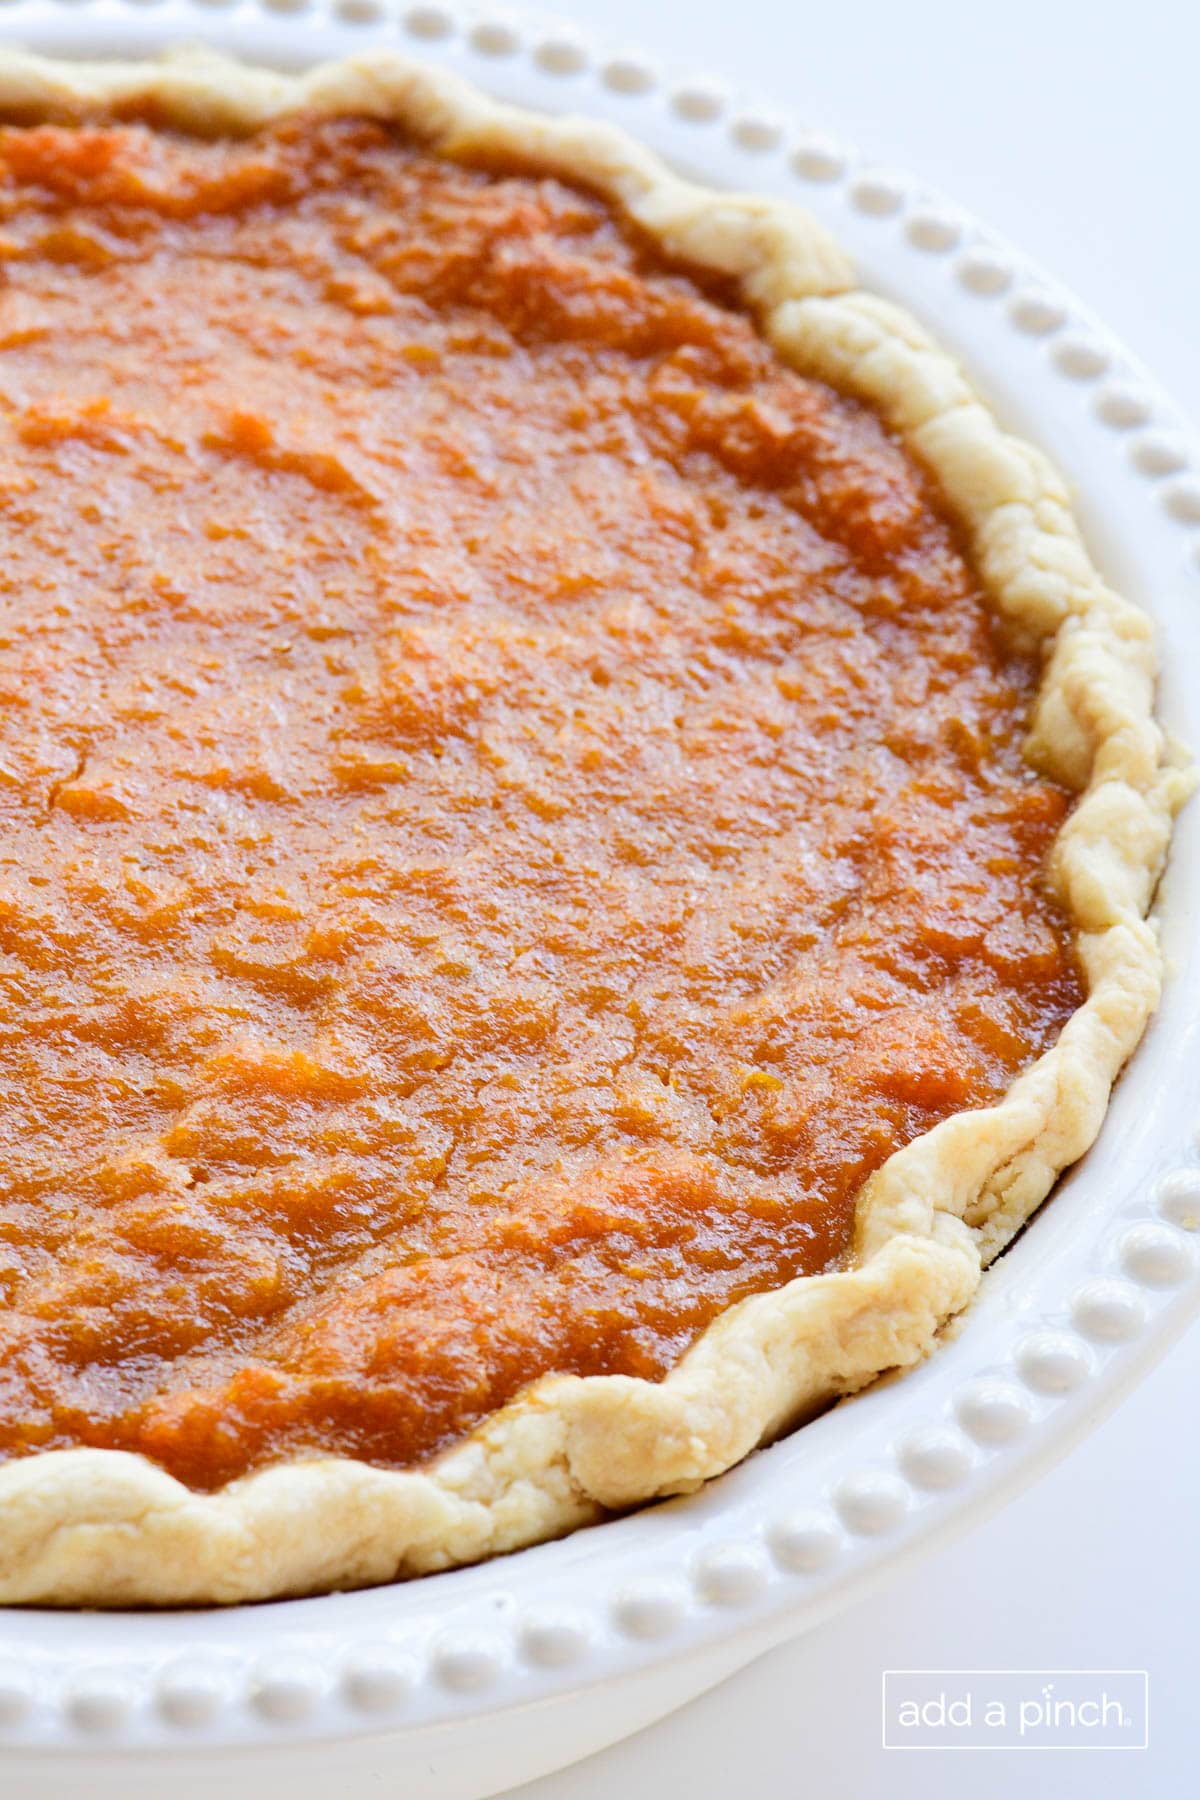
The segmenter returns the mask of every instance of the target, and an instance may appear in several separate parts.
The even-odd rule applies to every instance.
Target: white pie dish
[[[426,1761],[435,1747],[416,1728],[452,1720],[466,1788],[501,1784],[626,1729],[849,1594],[893,1553],[957,1522],[1025,1474],[1147,1357],[1194,1291],[1187,1240],[1173,1224],[1195,1210],[1195,1175],[1186,1173],[1187,1123],[1161,1072],[1177,1066],[1190,1013],[1183,907],[1196,848],[1186,823],[1164,905],[1168,948],[1179,967],[1158,1026],[1122,1086],[1101,1145],[998,1271],[955,1342],[925,1369],[834,1414],[686,1505],[675,1505],[508,1563],[409,1589],[194,1619],[12,1618],[14,1736],[94,1746],[98,1729],[141,1743],[291,1740],[396,1724],[396,1747]],[[796,175],[782,153],[730,150],[721,117],[702,130],[671,115],[660,94],[635,58],[600,64],[607,82],[532,73],[526,61],[472,54],[453,36],[432,47],[526,104],[570,104],[622,117],[641,136],[711,180],[797,189],[830,217],[872,281],[902,294],[960,348],[1011,419],[1087,480],[1084,510],[1106,515],[1092,543],[1119,583],[1161,616],[1171,667],[1187,653],[1186,524],[1196,513],[1196,487],[1177,471],[1171,437],[1133,424],[1148,403],[1156,428],[1167,415],[1129,372],[1113,387],[1119,357],[1057,297],[1029,299],[1017,262],[936,210],[913,208],[901,236],[906,184],[861,173],[838,179],[838,152],[808,141]],[[198,33],[197,15],[178,7],[167,14],[47,15],[44,33],[20,29],[44,48],[115,50]],[[262,58],[298,48],[296,24],[240,13],[205,35]],[[571,1691],[535,1742],[512,1705]],[[229,1660],[206,1681],[162,1667],[185,1647]],[[303,45],[315,55],[348,47],[346,28],[314,29]],[[1166,715],[1195,742],[1195,717],[1168,687]],[[47,1674],[22,1717],[20,1686],[41,1654]],[[1154,1174],[1173,1170],[1165,1220],[1155,1214]],[[1004,404],[1044,362],[1031,407]],[[209,1724],[182,1729],[169,1721],[202,1711],[205,1694],[216,1703]],[[1119,425],[1131,429],[1139,474],[1125,471]],[[1008,1391],[978,1393],[976,1380],[1007,1370]],[[771,122],[747,120],[740,136],[763,145]],[[1093,1285],[1114,1262],[1123,1269],[1117,1290]],[[671,90],[693,115],[704,89]],[[440,22],[425,8],[412,19],[425,38]],[[526,1761],[504,1761],[505,1730]],[[1014,1447],[994,1449],[996,1437],[1016,1426]],[[505,41],[493,31],[477,39],[494,53]],[[485,1772],[469,1773],[472,1740]],[[407,1696],[397,1677],[411,1667]]]

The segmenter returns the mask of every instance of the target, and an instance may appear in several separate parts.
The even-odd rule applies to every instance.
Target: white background
[[[627,1800],[741,1795],[769,1800],[1002,1800],[1027,1792],[1035,1800],[1176,1800],[1197,1791],[1200,1756],[1200,1328],[1193,1331],[1155,1375],[1046,1480],[966,1538],[934,1555],[831,1624],[773,1654],[655,1728],[581,1765],[520,1790],[520,1800]],[[1200,5],[1179,0],[812,0],[560,0],[556,8],[605,38],[652,50],[692,73],[710,73],[853,139],[876,160],[915,170],[982,216],[1079,292],[1165,383],[1185,410],[1200,420]],[[1145,1752],[883,1752],[880,1747],[880,1671],[892,1667],[1146,1667],[1150,1673],[1150,1748]]]

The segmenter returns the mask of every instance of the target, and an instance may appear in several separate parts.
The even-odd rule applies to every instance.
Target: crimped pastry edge
[[[1154,651],[1149,619],[1106,587],[1085,551],[1062,480],[1039,450],[1005,433],[950,358],[905,311],[854,287],[850,264],[823,226],[786,202],[714,191],[686,182],[616,127],[588,119],[539,115],[492,101],[453,75],[380,51],[286,77],[201,51],[152,62],[70,63],[0,52],[0,115],[75,120],[130,111],[200,134],[245,132],[297,110],[386,118],[445,156],[515,162],[591,186],[677,257],[736,279],[764,334],[791,366],[869,402],[938,480],[989,598],[1014,640],[1047,659],[1026,748],[1030,762],[1081,796],[1054,844],[1049,877],[1075,928],[1088,994],[1055,1043],[993,1107],[956,1114],[893,1155],[862,1189],[851,1266],[742,1301],[717,1319],[661,1383],[626,1377],[544,1377],[428,1467],[400,1473],[337,1457],[271,1466],[211,1494],[196,1494],[138,1454],[86,1449],[44,1452],[0,1467],[0,1602],[103,1606],[224,1603],[363,1586],[467,1563],[561,1534],[610,1510],[693,1489],[825,1402],[925,1356],[943,1324],[970,1301],[985,1268],[1097,1134],[1114,1081],[1159,999],[1161,957],[1147,911],[1166,855],[1172,818],[1191,784],[1153,719]]]

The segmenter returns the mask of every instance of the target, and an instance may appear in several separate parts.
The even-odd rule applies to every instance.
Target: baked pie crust
[[[661,1382],[622,1376],[545,1376],[426,1467],[396,1472],[345,1458],[311,1458],[262,1469],[211,1493],[196,1493],[141,1456],[115,1450],[51,1450],[0,1466],[0,1601],[100,1605],[229,1602],[371,1584],[463,1564],[557,1535],[617,1509],[695,1488],[827,1401],[927,1355],[941,1327],[970,1301],[986,1268],[1096,1136],[1112,1085],[1158,1000],[1161,958],[1147,915],[1188,778],[1152,717],[1155,657],[1148,619],[1104,584],[1084,549],[1063,482],[1039,451],[1004,432],[947,354],[902,309],[857,288],[847,258],[810,216],[778,201],[708,191],[684,181],[617,129],[584,119],[541,117],[490,101],[454,77],[382,52],[286,77],[195,52],[159,63],[64,64],[15,53],[0,56],[0,115],[26,122],[149,114],[156,122],[203,135],[241,134],[296,113],[388,120],[443,157],[554,174],[596,191],[671,257],[730,281],[785,364],[869,405],[933,475],[1010,642],[1045,662],[1025,751],[1030,764],[1079,796],[1053,847],[1049,883],[1073,927],[1087,995],[1054,1044],[993,1106],[955,1114],[888,1158],[860,1192],[850,1265],[741,1301],[719,1317]]]

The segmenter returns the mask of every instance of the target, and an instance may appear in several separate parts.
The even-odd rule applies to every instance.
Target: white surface
[[[1197,1787],[1196,1633],[1200,1590],[1200,1541],[1195,1526],[1200,1483],[1193,1421],[1200,1375],[1200,1328],[1196,1327],[1125,1405],[1055,1471],[988,1523],[884,1585],[874,1597],[752,1666],[658,1725],[578,1766],[515,1791],[512,1800],[654,1800],[672,1793],[703,1800],[736,1793],[750,1800],[1010,1800],[1021,1793],[1044,1800],[1182,1800]],[[1145,1752],[884,1752],[880,1746],[880,1676],[885,1667],[1145,1667],[1150,1673],[1150,1746]]]
[[[1174,1797],[1193,1790],[1200,1735],[1194,1672],[1200,1602],[1200,1451],[1194,1426],[1200,1382],[1200,1328],[1193,1328],[1162,1367],[1048,1477],[982,1527],[898,1577],[846,1614],[765,1658],[659,1725],[579,1766],[519,1790],[521,1800],[650,1800],[668,1790],[704,1800],[736,1790],[751,1797],[856,1796],[858,1800],[1007,1800],[1020,1791],[1074,1800]],[[878,160],[916,169],[981,214],[1088,299],[1196,419],[1200,417],[1200,243],[1194,229],[1200,150],[1194,74],[1200,63],[1200,10],[1177,0],[1115,5],[1111,0],[1010,0],[996,8],[950,0],[858,0],[853,7],[738,0],[739,41],[735,44],[727,4],[596,0],[559,8],[645,43],[668,43],[684,16],[689,58],[849,134]],[[883,1752],[880,1747],[880,1671],[900,1667],[1147,1667],[1151,1686],[1150,1748],[1144,1753]]]
[[[688,64],[768,95],[852,136],[878,160],[912,166],[962,199],[1083,292],[1159,369],[1182,402],[1200,412],[1200,371],[1185,349],[1194,294],[1179,294],[1178,262],[1191,214],[1192,147],[1150,147],[1150,131],[1182,130],[1190,106],[1188,45],[1153,43],[1153,6],[1140,8],[1138,42],[1109,43],[1100,8],[1011,6],[1002,31],[964,7],[863,5],[812,28],[803,14],[740,0],[735,45],[729,6],[636,8],[618,3],[569,8],[605,35],[681,48]],[[1148,1586],[1126,1538],[1148,1515],[1144,1491],[1118,1508],[1119,1482],[1103,1475],[1107,1514],[1075,1474],[1080,1458],[991,1525],[990,1575],[985,1576],[984,1533],[926,1563],[913,1575],[644,1738],[533,1791],[552,1795],[657,1794],[670,1768],[670,1787],[700,1795],[727,1793],[732,1777],[766,1795],[812,1792],[931,1793],[940,1779],[963,1786],[964,1762],[932,1755],[881,1758],[877,1751],[879,1670],[900,1663],[1150,1664],[1154,1680],[1154,1780],[1145,1762],[1138,1785],[1153,1793],[1181,1791],[1186,1735],[1179,1704],[1172,1718],[1168,1672],[1186,1698],[1184,1643],[1196,1597],[1196,1563],[1188,1569],[1185,1509],[1196,1485],[1190,1443],[1174,1430],[1181,1411],[1169,1396],[1125,1416],[1140,1421],[1141,1441],[1111,1453],[1110,1469],[1155,1469],[1156,1501],[1148,1546],[1156,1576]],[[425,1788],[416,1770],[381,1753],[370,1775],[360,1755],[346,1793]],[[665,1563],[679,1514],[661,1514],[602,1535],[608,1545],[656,1537]],[[382,1620],[420,1603],[415,1592],[312,1605]],[[1131,1791],[1127,1759],[1087,1758],[1088,1795]],[[535,1556],[574,1579],[583,1560],[609,1564],[598,1537]],[[972,1758],[969,1783],[976,1793],[1012,1792],[1008,1757]],[[790,1444],[771,1455],[802,1484],[834,1422],[821,1422],[799,1460]],[[699,1529],[754,1484],[750,1469],[688,1515]],[[1029,1306],[1018,1270],[1038,1260],[1017,1251],[1001,1280],[1010,1312]],[[452,1577],[429,1588],[448,1609],[475,1577]],[[1097,1530],[1107,1516],[1113,1535],[1089,1557],[1080,1518]],[[1066,435],[1081,396],[1064,384],[1057,403]],[[1053,1792],[1068,1795],[1075,1760],[1056,1759]],[[272,1609],[259,1609],[240,1618],[245,1638],[256,1638]],[[942,1379],[934,1364],[905,1385],[913,1397]],[[522,1586],[516,1563],[496,1567],[495,1586]],[[531,1740],[554,1729],[543,1711],[523,1723]],[[300,1673],[320,1688],[324,1670],[319,1652]],[[1069,1210],[1061,1204],[1047,1230],[1061,1241]],[[294,1754],[287,1784],[298,1794],[318,1791],[296,1774]],[[878,1419],[882,1397],[872,1396],[853,1416]],[[1164,1506],[1156,1491],[1174,1472],[1178,1489]],[[1087,1391],[1057,1419],[1087,1414]],[[934,54],[941,38],[956,45],[954,60]],[[1118,1418],[1084,1455],[1125,1428]],[[1027,1752],[1017,1774],[1039,1782]],[[1022,92],[1016,142],[1011,94]],[[287,27],[297,45],[308,27],[298,20]],[[1168,1673],[1150,1652],[1162,1637]],[[1167,1372],[1143,1390],[1161,1394]]]

